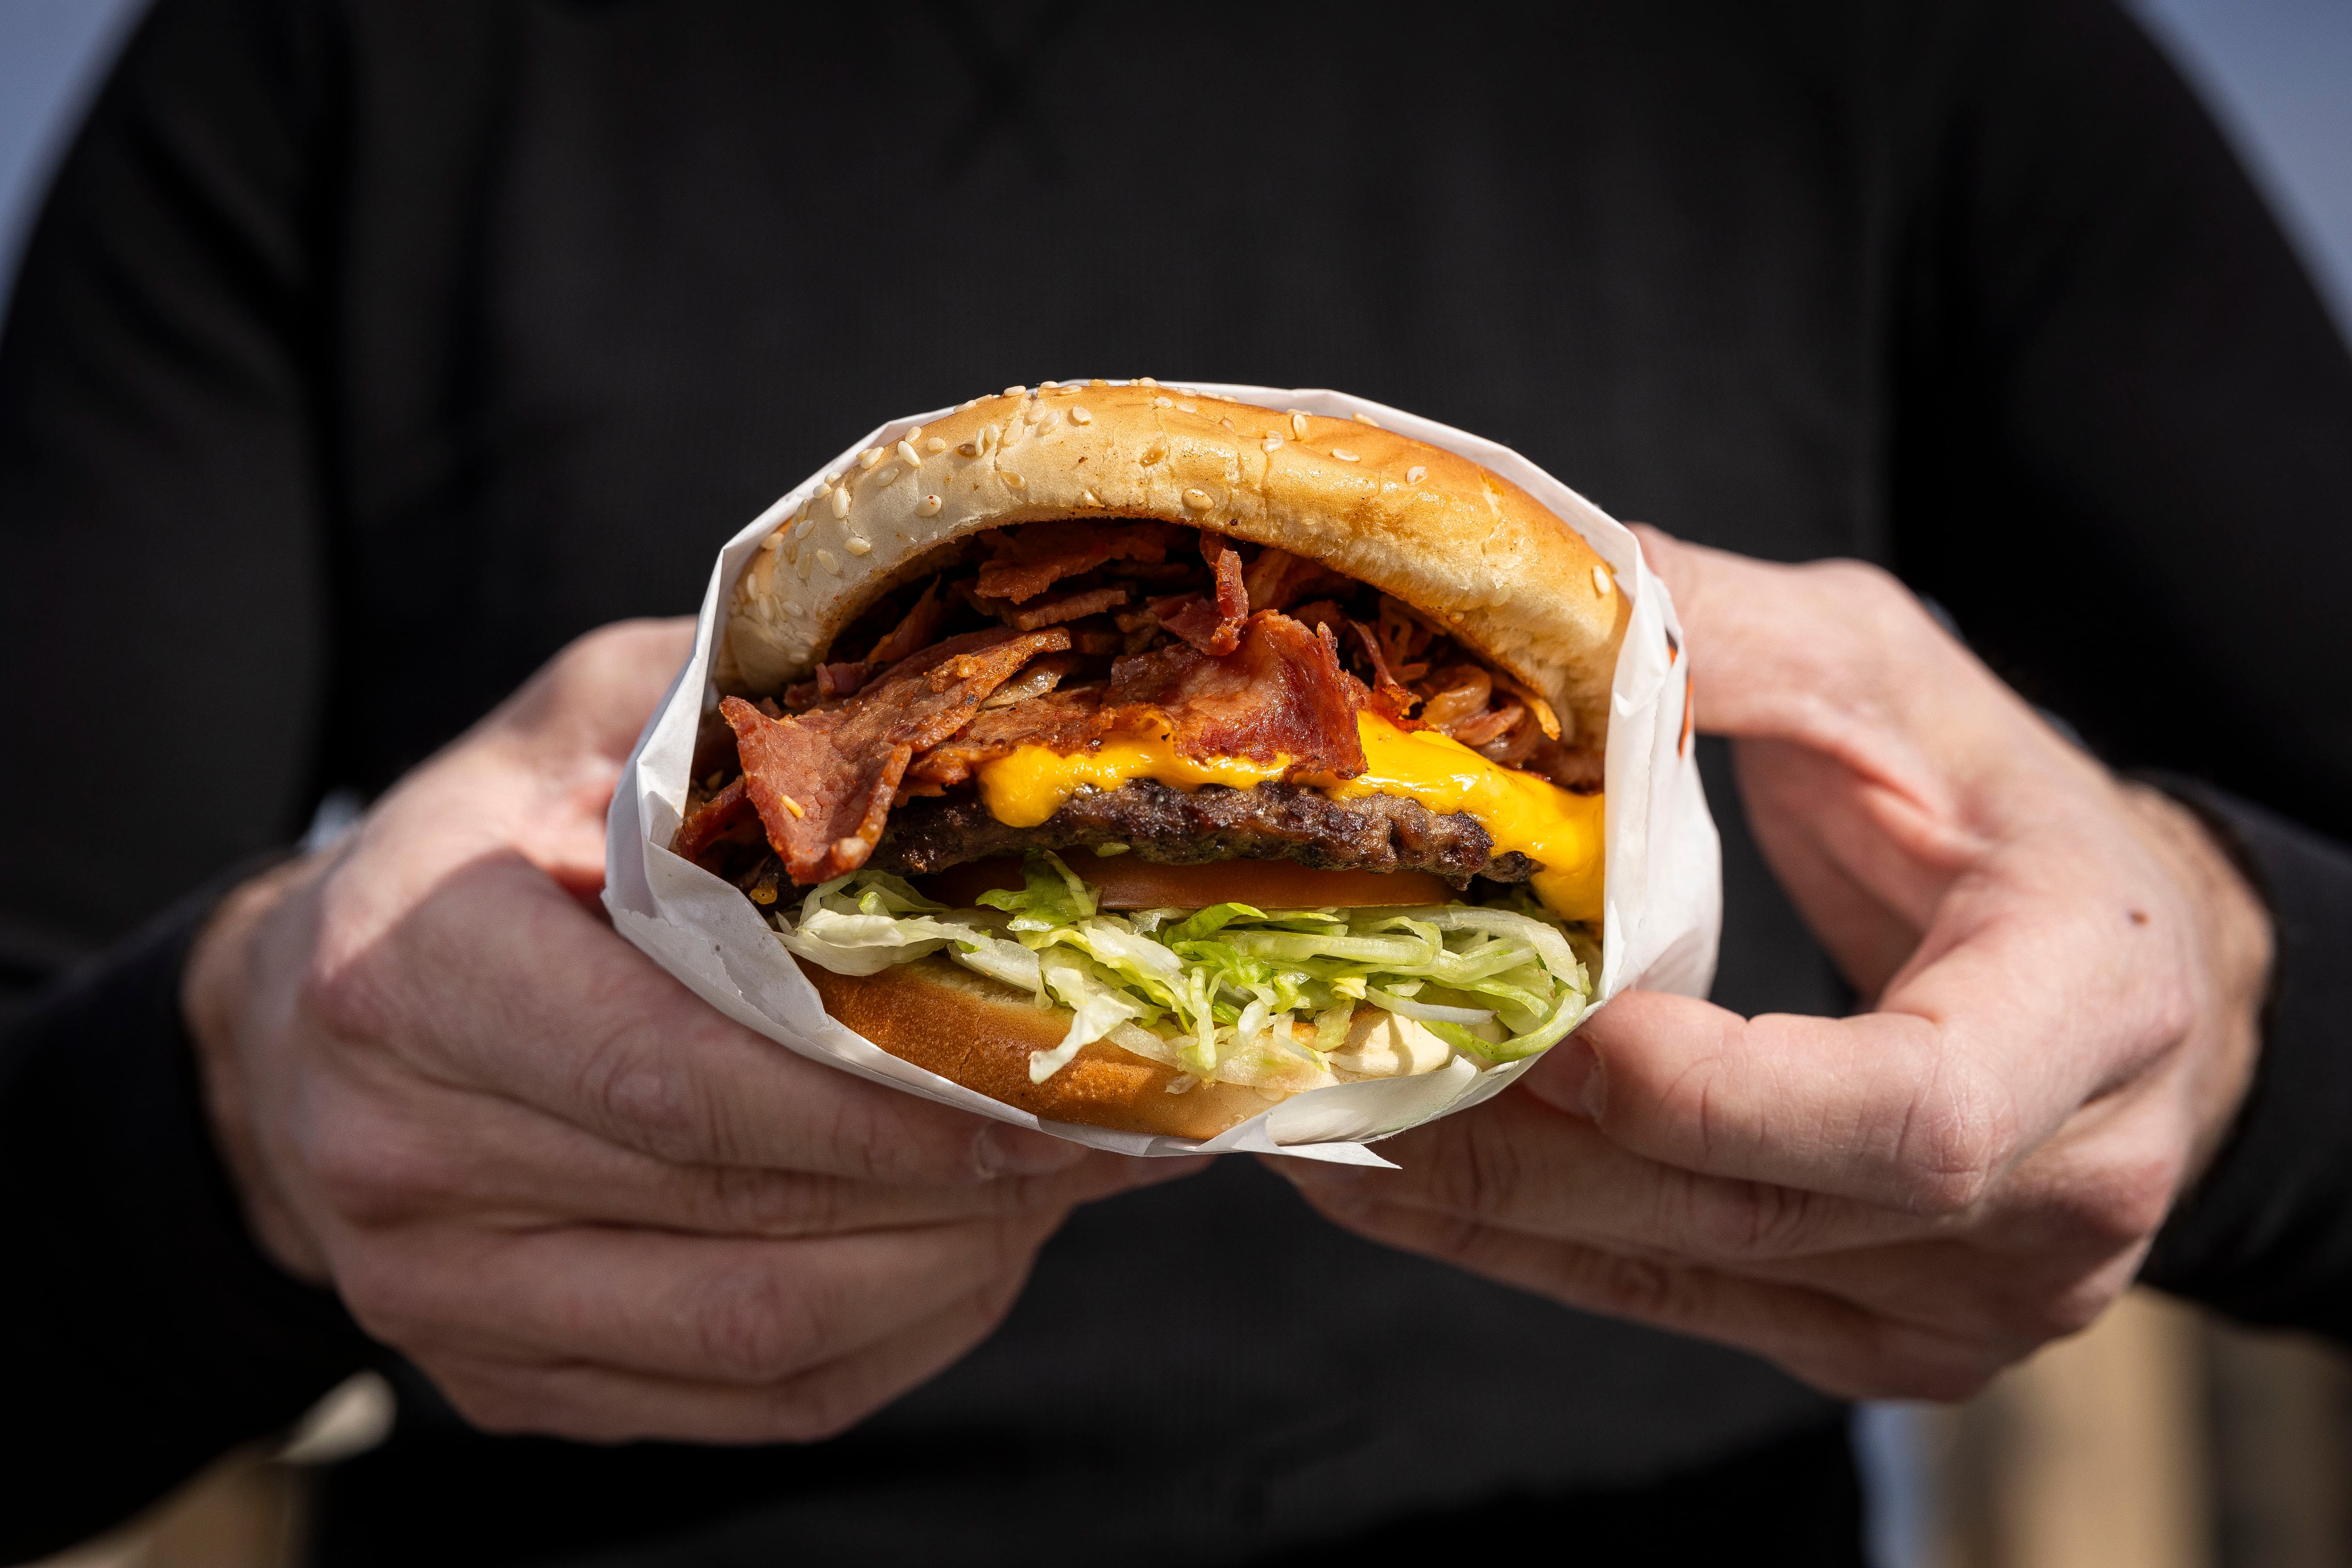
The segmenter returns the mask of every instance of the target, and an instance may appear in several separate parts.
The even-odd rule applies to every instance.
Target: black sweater
[[[277,1275],[247,1240],[205,1131],[173,995],[205,885],[296,834],[327,790],[380,791],[588,626],[692,607],[720,539],[873,420],[1044,377],[1136,374],[1344,387],[1510,442],[1619,514],[1761,556],[1876,559],[1943,605],[1990,662],[2119,766],[2163,769],[2232,837],[2280,921],[2280,960],[2259,1082],[2240,1131],[2159,1248],[2157,1281],[2253,1318],[2352,1333],[2351,967],[2352,668],[2352,363],[2240,171],[2154,49],[2100,1],[1643,0],[1503,9],[1020,5],[796,9],[761,0],[165,0],[136,37],[60,175],[27,255],[0,352],[0,943],[14,1017],[0,1058],[0,1407],[10,1433],[0,1557],[60,1542],[114,1520],[229,1445],[276,1427],[377,1350],[324,1298]],[[1007,1326],[961,1364],[833,1443],[802,1450],[583,1449],[472,1436],[415,1386],[392,1449],[347,1471],[327,1521],[350,1559],[460,1561],[451,1500],[498,1500],[462,1544],[484,1563],[737,1521],[726,1541],[790,1542],[803,1560],[903,1555],[1214,1561],[1507,1495],[1637,1481],[1819,1421],[1827,1404],[1751,1359],[1582,1316],[1339,1236],[1246,1162],[1081,1213],[1054,1242]],[[1764,871],[1712,750],[1730,907],[1717,1000],[1743,1010],[1840,1011],[1847,997]]]

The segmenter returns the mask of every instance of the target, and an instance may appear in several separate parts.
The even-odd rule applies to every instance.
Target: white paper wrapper
[[[694,651],[625,768],[610,813],[605,903],[619,931],[721,1012],[800,1054],[944,1103],[1121,1153],[1145,1155],[1252,1151],[1386,1167],[1368,1143],[1477,1102],[1507,1087],[1528,1060],[1480,1072],[1462,1059],[1421,1077],[1348,1083],[1299,1094],[1205,1143],[1042,1121],[891,1056],[825,1014],[816,992],[739,889],[666,848],[682,817],[699,718],[719,700],[709,675],[734,579],[763,538],[820,483],[892,428],[937,422],[946,409],[896,418],[868,434],[742,529],[719,553],[701,609]],[[1677,658],[1682,635],[1666,589],[1647,569],[1633,534],[1570,489],[1509,448],[1437,423],[1339,392],[1198,384],[1200,391],[1248,403],[1345,417],[1362,410],[1388,428],[1467,457],[1516,482],[1580,531],[1612,569],[1633,607],[1614,678],[1606,768],[1606,918],[1598,1000],[1635,986],[1703,995],[1712,980],[1721,917],[1719,848],[1685,728],[1689,687]]]

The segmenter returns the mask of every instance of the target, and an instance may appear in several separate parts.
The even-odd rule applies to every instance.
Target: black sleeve
[[[119,1521],[229,1447],[284,1427],[369,1355],[369,1344],[332,1295],[299,1285],[257,1249],[211,1144],[178,997],[183,956],[212,900],[209,889],[189,899],[95,965],[49,993],[0,1040],[0,1253],[10,1260],[10,1285],[0,1292],[0,1409],[8,1413],[8,1506],[0,1509],[0,1563],[50,1553]]]
[[[306,809],[325,679],[324,380],[327,304],[318,271],[331,202],[312,165],[329,132],[311,81],[321,44],[256,0],[165,0],[135,34],[60,173],[31,239],[0,343],[0,1008],[109,945],[226,865],[298,832]]]
[[[2229,1151],[2165,1233],[2150,1278],[2185,1293],[2263,1321],[2352,1332],[2352,886],[2337,840],[2352,839],[2352,666],[2344,628],[2352,595],[2352,359],[2297,262],[2210,122],[2151,43],[2105,0],[2029,0],[1968,11],[1977,31],[1955,39],[1899,164],[1891,484],[1894,556],[1907,580],[1950,608],[1971,642],[2028,696],[2067,718],[2110,763],[2203,780],[2206,807],[2238,837],[2279,927],[2280,955],[2255,1097]]]
[[[207,1135],[176,1000],[180,961],[202,900],[134,937],[143,922],[260,847],[289,841],[307,811],[314,735],[325,685],[321,398],[325,339],[317,261],[333,206],[316,170],[331,138],[317,9],[226,0],[164,0],[134,37],[63,167],[29,247],[0,347],[0,1401],[7,1434],[0,1560],[52,1548],[117,1521],[234,1443],[280,1426],[357,1362],[359,1342],[337,1306],[273,1270],[246,1236]]]
[[[2263,1021],[2266,1046],[2236,1124],[2200,1184],[2172,1214],[2142,1274],[2147,1281],[2256,1322],[2308,1327],[2352,1342],[2352,852],[2260,808],[2194,781],[2165,777],[2157,781],[2200,811],[2260,891],[2272,913],[2276,942],[2273,986]]]

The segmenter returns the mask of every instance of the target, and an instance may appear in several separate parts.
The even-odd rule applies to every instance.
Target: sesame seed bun
[[[1102,1040],[1090,1044],[1042,1084],[1029,1081],[1029,1054],[1058,1046],[1072,1016],[1066,1007],[1039,1008],[1026,996],[935,955],[865,976],[844,975],[798,960],[830,1015],[893,1055],[1019,1110],[1050,1120],[1185,1139],[1210,1139],[1287,1097],[1228,1083],[1202,1083],[1181,1094],[1168,1091],[1179,1072]]]
[[[1150,384],[1095,384],[985,396],[891,446],[872,449],[777,531],[740,577],[731,604],[720,679],[744,692],[772,692],[807,675],[838,634],[883,595],[919,574],[936,548],[988,528],[1063,517],[1142,517],[1191,525],[1318,559],[1419,609],[1497,667],[1545,696],[1589,746],[1605,738],[1609,685],[1630,609],[1601,560],[1575,531],[1513,483],[1452,452],[1353,420],[1279,411]]]

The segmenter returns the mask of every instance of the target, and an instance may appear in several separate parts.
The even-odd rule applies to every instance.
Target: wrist
[[[252,1068],[250,1047],[262,1030],[284,1025],[269,1016],[291,1010],[290,988],[269,984],[288,964],[269,949],[288,925],[280,911],[318,874],[320,856],[286,860],[236,886],[215,906],[193,940],[182,974],[179,1003],[194,1048],[199,1086],[211,1135],[256,1240],[280,1268],[314,1283],[326,1279],[324,1262],[270,1179],[257,1131],[254,1099],[264,1089]]]
[[[2276,942],[2269,910],[2221,838],[2200,815],[2177,799],[2149,785],[2127,782],[2119,786],[2137,837],[2166,867],[2189,909],[2207,983],[2202,991],[2203,1013],[2189,1038],[2199,1045],[2191,1089],[2197,1131],[2185,1181],[2191,1184],[2201,1174],[2225,1136],[2250,1089],[2260,1047],[2262,1014],[2269,985]]]

